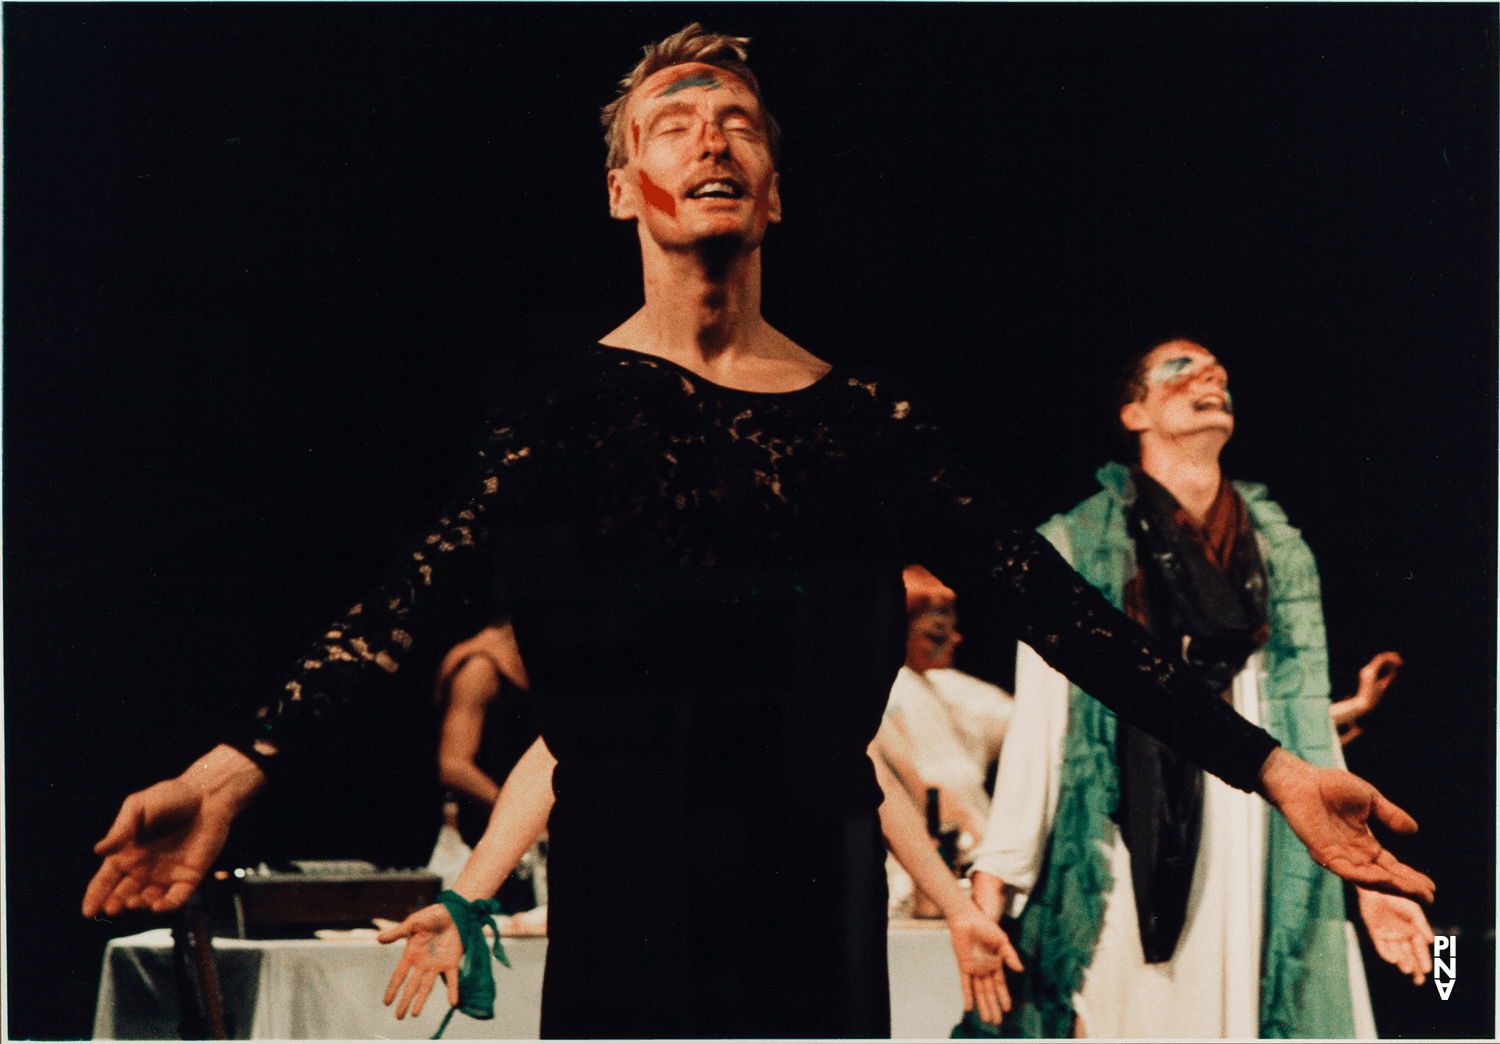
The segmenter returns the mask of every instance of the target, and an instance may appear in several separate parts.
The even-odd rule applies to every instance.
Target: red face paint
[[[670,217],[675,217],[676,208],[675,199],[671,193],[657,186],[649,177],[645,171],[640,170],[640,186],[644,199],[650,205],[660,210]]]
[[[769,201],[772,184],[772,177],[766,177],[754,189],[754,198],[757,212],[766,215],[769,211]]]
[[[637,152],[639,150],[640,132],[640,128],[638,123],[632,121],[631,127],[634,147]]]

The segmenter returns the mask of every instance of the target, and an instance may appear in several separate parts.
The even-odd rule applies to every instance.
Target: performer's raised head
[[[1116,393],[1120,423],[1143,465],[1150,455],[1163,452],[1216,456],[1234,431],[1234,417],[1226,370],[1206,348],[1190,340],[1174,339],[1157,345],[1132,360],[1125,368]]]
[[[619,96],[604,108],[610,212],[616,219],[636,221],[644,253],[694,250],[715,242],[732,254],[751,254],[759,247],[769,223],[781,220],[777,168],[780,130],[762,102],[758,82],[746,63],[748,39],[710,33],[696,22],[646,49],[644,59],[621,80]]]

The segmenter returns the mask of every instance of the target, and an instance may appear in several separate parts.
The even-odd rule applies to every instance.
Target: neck
[[[1222,430],[1212,430],[1172,439],[1159,439],[1152,432],[1142,433],[1140,449],[1140,469],[1167,489],[1196,523],[1202,525],[1218,493],[1223,478],[1219,462],[1220,452],[1228,437]]]
[[[645,305],[606,339],[606,343],[659,355],[706,375],[733,371],[745,356],[768,354],[768,333],[775,334],[760,316],[761,262],[759,245],[747,248],[737,243],[716,241],[683,249],[666,249],[643,233],[642,244]]]

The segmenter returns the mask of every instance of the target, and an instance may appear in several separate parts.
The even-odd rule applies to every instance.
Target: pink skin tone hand
[[[1330,706],[1330,714],[1339,731],[1340,743],[1347,744],[1363,732],[1357,720],[1372,710],[1380,703],[1404,662],[1398,653],[1388,651],[1376,655],[1359,671],[1359,685],[1355,695],[1335,702]]]

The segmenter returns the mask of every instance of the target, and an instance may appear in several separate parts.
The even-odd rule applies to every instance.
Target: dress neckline
[[[630,356],[642,361],[662,364],[691,381],[698,382],[718,392],[764,398],[775,398],[805,395],[828,384],[837,367],[832,364],[827,372],[803,387],[784,391],[760,391],[733,387],[719,384],[671,359],[650,353],[596,342],[596,347],[606,352]]]

